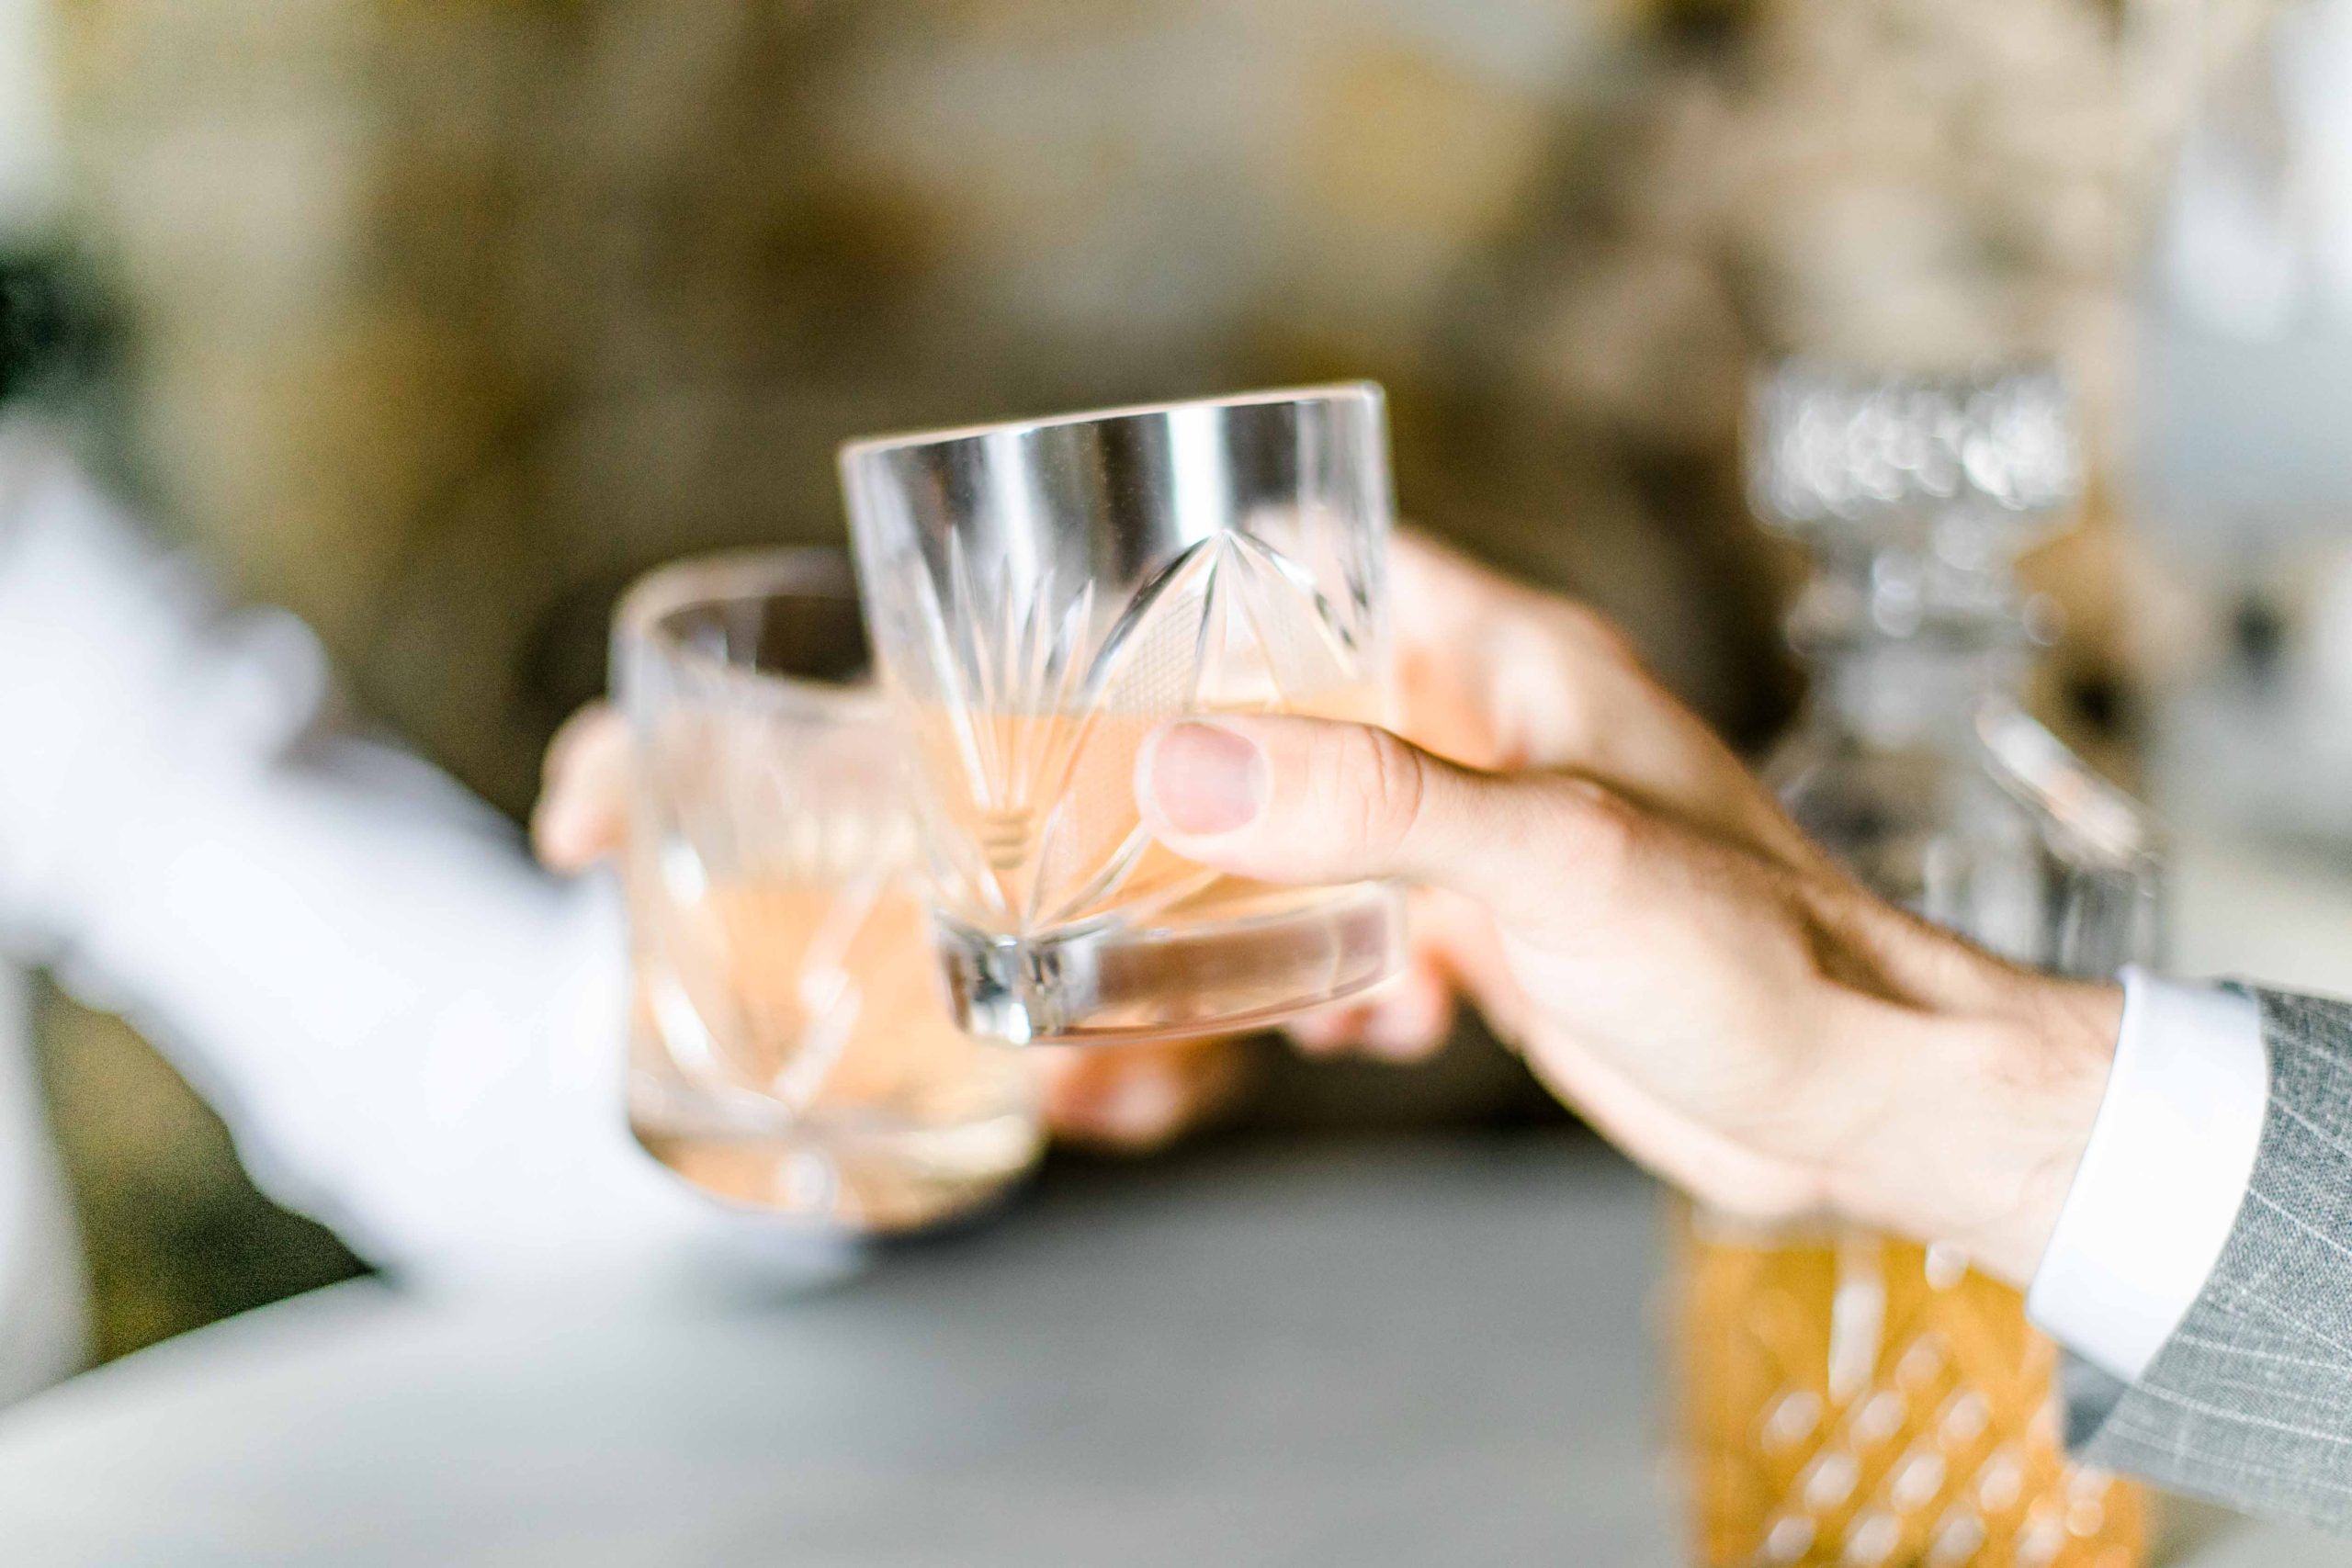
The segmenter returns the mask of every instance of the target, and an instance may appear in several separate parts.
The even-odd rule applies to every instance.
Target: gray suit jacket
[[[2271,1070],[2269,1100],[2250,1188],[2212,1274],[2184,1320],[2138,1382],[2126,1387],[2075,1362],[2067,1376],[2069,1437],[2083,1459],[2109,1468],[2138,1473],[2171,1489],[2261,1511],[2294,1515],[2341,1529],[2352,1529],[2352,1004],[2257,992]]]

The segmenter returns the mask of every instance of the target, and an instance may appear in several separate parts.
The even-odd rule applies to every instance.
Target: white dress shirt
[[[278,612],[223,615],[182,566],[155,549],[39,426],[0,422],[0,1399],[66,1370],[79,1337],[74,1242],[28,1065],[20,989],[6,962],[48,964],[78,998],[129,1016],[224,1117],[254,1179],[278,1201],[329,1223],[363,1257],[424,1285],[524,1284],[594,1273],[605,1292],[675,1280],[716,1258],[733,1269],[837,1262],[824,1239],[701,1200],[634,1146],[622,1113],[627,971],[622,927],[609,887],[556,883],[533,868],[510,826],[415,757],[321,723],[331,692],[320,649],[300,623]]]
[[[2251,1179],[2267,1105],[2268,1066],[2256,1003],[2248,995],[2217,987],[2183,985],[2127,969],[2124,1010],[2109,1084],[2082,1159],[2028,1295],[2029,1315],[2045,1333],[2107,1371],[2129,1382],[2139,1377],[2195,1303],[2229,1237]]]

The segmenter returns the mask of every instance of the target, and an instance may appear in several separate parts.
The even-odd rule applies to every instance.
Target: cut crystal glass
[[[1381,392],[1357,383],[854,442],[842,451],[843,481],[879,662],[914,744],[935,928],[957,1019],[973,1032],[1008,1043],[1112,1043],[1255,1027],[1362,990],[1391,974],[1402,957],[1401,897],[1388,886],[1280,888],[1215,874],[1151,841],[1134,803],[1136,759],[1156,726],[1185,714],[1287,713],[1378,720],[1387,679],[1384,560],[1392,512]]]

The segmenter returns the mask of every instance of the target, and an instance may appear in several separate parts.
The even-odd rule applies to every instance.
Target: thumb
[[[550,743],[543,766],[543,791],[532,812],[530,832],[535,852],[548,869],[566,874],[581,871],[622,848],[628,832],[628,804],[633,744],[628,725],[617,712],[605,703],[592,703],[568,718]]]
[[[1170,722],[1149,736],[1137,755],[1136,794],[1144,822],[1158,840],[1187,859],[1263,881],[1314,884],[1395,878],[1455,890],[1503,914],[1558,908],[1572,868],[1578,882],[1621,852],[1633,821],[1631,808],[1589,781],[1557,773],[1496,774],[1468,769],[1425,752],[1384,728],[1291,716],[1222,716]]]

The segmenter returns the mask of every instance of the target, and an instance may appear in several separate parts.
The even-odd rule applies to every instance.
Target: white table
[[[648,1312],[599,1311],[590,1302],[452,1315],[363,1282],[279,1305],[131,1357],[29,1403],[0,1421],[0,1562],[61,1568],[101,1564],[542,1565],[809,1564],[1670,1564],[1681,1559],[1676,1517],[1660,1480],[1663,1430],[1644,1317],[1659,1213],[1650,1185],[1591,1145],[1549,1139],[1207,1156],[1057,1189],[978,1233],[900,1251],[858,1281],[808,1298]]]

